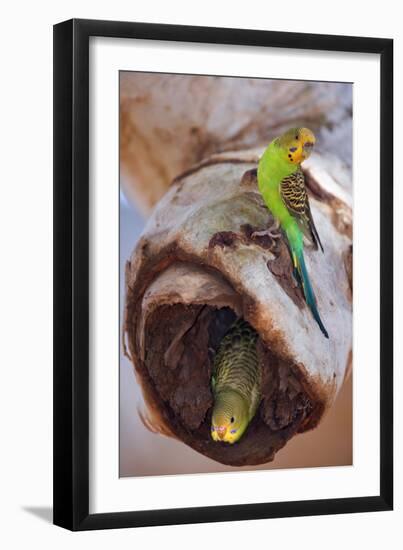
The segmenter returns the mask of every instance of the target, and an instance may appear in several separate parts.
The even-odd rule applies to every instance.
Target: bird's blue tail
[[[316,300],[310,281],[306,267],[304,258],[303,251],[297,252],[291,249],[291,253],[296,275],[296,276],[302,287],[304,294],[306,302],[310,309],[314,318],[318,324],[322,332],[326,338],[329,338],[328,332],[324,326],[320,317],[317,307]]]

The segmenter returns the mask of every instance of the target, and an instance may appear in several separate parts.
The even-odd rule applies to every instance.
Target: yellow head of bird
[[[225,392],[225,395],[220,395],[215,404],[213,410],[211,428],[211,436],[214,441],[220,441],[232,444],[239,440],[247,428],[248,422],[248,409],[246,404],[242,397],[235,392]]]
[[[292,128],[279,137],[277,142],[283,153],[286,161],[292,164],[299,164],[309,157],[315,144],[316,139],[312,131],[307,128]]]

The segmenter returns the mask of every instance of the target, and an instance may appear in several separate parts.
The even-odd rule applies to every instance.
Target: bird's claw
[[[252,238],[257,237],[261,237],[268,236],[274,241],[280,238],[281,238],[281,233],[279,230],[280,226],[278,222],[279,221],[274,221],[274,223],[265,229],[260,231],[254,231],[251,235]]]
[[[271,239],[276,240],[280,238],[281,238],[281,233],[277,230],[266,229],[264,230],[258,231],[254,231],[251,235],[252,238],[258,237],[269,236]]]

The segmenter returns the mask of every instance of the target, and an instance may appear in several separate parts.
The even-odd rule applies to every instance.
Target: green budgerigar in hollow
[[[238,319],[231,327],[221,342],[214,360],[212,386],[214,401],[211,426],[211,435],[214,440],[233,444],[241,438],[254,416],[261,401],[261,367],[257,351],[257,345],[258,335],[251,325],[242,319]]]
[[[312,131],[306,128],[292,128],[271,142],[260,159],[257,172],[258,186],[265,203],[275,219],[277,228],[280,227],[286,238],[294,269],[295,276],[302,288],[306,302],[325,337],[329,338],[328,333],[319,315],[315,295],[309,277],[305,263],[303,237],[306,236],[316,249],[320,246],[323,253],[323,248],[312,217],[309,201],[305,185],[305,178],[300,166],[303,161],[309,157],[316,140]],[[274,238],[279,237],[273,231],[256,231],[253,235],[260,235],[267,234]]]

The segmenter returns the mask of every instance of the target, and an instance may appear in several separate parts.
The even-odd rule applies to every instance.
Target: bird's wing
[[[214,373],[211,377],[211,384],[212,390],[214,393],[216,386],[216,381]]]
[[[257,410],[262,398],[261,391],[261,379],[260,364],[259,366],[259,376],[257,380],[252,389],[251,396],[249,411],[249,416],[250,420],[253,418]]]
[[[302,170],[298,170],[283,179],[280,184],[280,194],[285,205],[290,212],[297,220],[300,227],[304,234],[312,243],[316,250],[319,245],[323,253],[323,247],[314,223],[310,207],[309,200],[305,185],[305,178]]]

